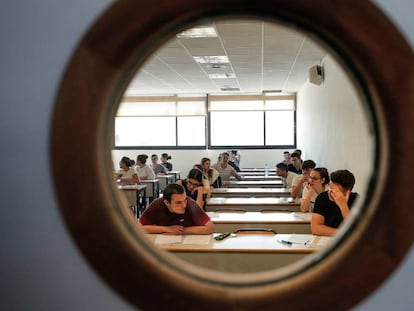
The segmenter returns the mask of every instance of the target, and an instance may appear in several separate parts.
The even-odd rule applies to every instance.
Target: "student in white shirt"
[[[136,166],[136,170],[138,175],[141,180],[150,180],[155,179],[155,174],[152,168],[147,164],[146,165],[146,161],[148,158],[149,157],[145,154],[141,154],[137,156]]]
[[[284,182],[284,186],[287,188],[291,188],[293,179],[293,178],[298,175],[290,171],[288,171],[288,167],[285,163],[281,162],[276,165],[276,174],[282,178]]]
[[[313,208],[316,198],[319,194],[328,190],[330,181],[329,174],[327,168],[316,168],[311,171],[308,180],[304,189],[303,189],[301,206],[300,207],[302,212],[312,212]]]
[[[312,160],[304,160],[302,164],[302,174],[295,177],[292,182],[292,186],[291,197],[294,199],[298,198],[302,198],[302,193],[304,188],[308,181],[310,174],[311,171],[316,167],[316,163]]]
[[[221,154],[221,162],[215,166],[215,169],[219,172],[222,182],[227,182],[230,180],[230,176],[232,176],[239,180],[243,179],[242,178],[236,171],[233,167],[228,164],[229,157],[229,153],[225,152]]]

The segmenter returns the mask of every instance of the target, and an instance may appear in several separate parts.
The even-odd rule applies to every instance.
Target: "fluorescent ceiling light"
[[[217,34],[215,28],[211,26],[201,26],[199,27],[195,27],[182,32],[177,34],[176,37],[179,38],[208,38],[217,37]]]
[[[219,90],[224,91],[240,91],[240,88],[234,87],[223,87]]]
[[[194,60],[198,63],[203,64],[216,64],[229,63],[228,57],[226,56],[193,56]]]
[[[209,78],[212,79],[220,79],[235,78],[235,74],[233,73],[220,73],[216,74],[209,74]]]
[[[282,90],[263,90],[263,93],[266,95],[280,95],[281,92],[282,94]]]

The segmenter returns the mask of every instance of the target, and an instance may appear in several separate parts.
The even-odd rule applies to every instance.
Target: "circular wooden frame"
[[[348,309],[372,292],[399,264],[414,239],[414,220],[411,209],[411,197],[406,185],[414,185],[414,175],[396,163],[411,163],[411,154],[414,150],[414,141],[411,137],[414,125],[414,61],[413,52],[398,31],[371,2],[342,0],[332,3],[324,0],[306,1],[263,0],[205,0],[145,1],[119,0],[94,24],[80,43],[70,61],[58,92],[51,131],[51,147],[53,171],[58,199],[68,228],[85,256],[100,275],[125,298],[144,310],[158,310],[163,307],[205,310],[216,308],[228,310],[299,310],[333,305],[337,309]],[[342,233],[335,247],[315,256],[310,256],[304,263],[269,273],[229,277],[228,274],[205,270],[185,263],[153,246],[135,226],[132,218],[126,211],[126,204],[112,186],[110,146],[114,115],[123,92],[139,66],[172,34],[208,18],[227,17],[233,16],[258,18],[289,23],[312,34],[333,50],[349,67],[368,99],[366,105],[372,116],[377,135],[375,169],[361,213]]]

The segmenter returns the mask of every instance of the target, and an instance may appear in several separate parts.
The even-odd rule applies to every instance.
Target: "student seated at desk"
[[[151,180],[155,179],[155,174],[151,167],[147,164],[146,165],[146,161],[148,157],[146,154],[141,154],[137,156],[136,169],[138,175],[141,180]]]
[[[205,157],[201,159],[201,169],[205,178],[209,181],[210,186],[214,188],[220,188],[221,186],[221,178],[219,173],[216,169],[211,167],[211,160]]]
[[[195,201],[187,196],[183,186],[176,184],[168,184],[164,190],[163,198],[159,198],[152,202],[139,219],[139,222],[145,231],[149,233],[182,234],[211,234],[214,230],[214,226],[208,215],[199,207]]]
[[[140,180],[138,175],[136,171],[132,166],[133,166],[131,159],[129,157],[123,156],[125,157],[122,157],[119,163],[120,169],[115,175],[116,179],[120,180],[121,183],[126,184],[132,184],[136,183],[139,184]]]
[[[349,216],[350,210],[357,197],[357,193],[351,192],[355,183],[355,177],[349,170],[338,170],[331,173],[330,178],[330,188],[329,190],[318,195],[316,199],[311,221],[311,230],[314,235],[332,236],[336,234],[341,223],[345,219]]]
[[[171,160],[171,156],[166,153],[162,153],[161,158],[162,165],[166,168],[167,171],[172,171],[173,169],[173,164],[170,162],[167,161]]]
[[[151,162],[150,166],[153,170],[155,174],[166,174],[167,172],[166,168],[162,165],[158,163],[158,156],[156,154],[152,154],[151,158]]]
[[[303,194],[300,208],[302,212],[312,212],[313,210],[314,204],[318,195],[323,192],[329,190],[329,182],[330,182],[328,170],[322,167],[318,167],[320,168],[315,168],[311,170],[310,175],[307,182],[305,187],[303,190]]]
[[[288,166],[288,170],[294,173],[299,175],[302,174],[302,163],[301,154],[296,150],[290,155],[291,161],[291,162]]]
[[[291,197],[294,199],[298,198],[298,199],[302,198],[302,194],[304,189],[308,182],[309,176],[312,170],[316,167],[316,163],[312,160],[305,160],[302,164],[302,174],[298,175],[293,178],[292,183]]]
[[[204,178],[202,171],[196,168],[194,168],[189,171],[187,178],[183,180],[178,180],[176,183],[183,186],[185,190],[187,196],[191,198],[196,201],[196,202],[200,208],[205,209],[206,201],[209,196],[210,198],[210,186],[207,179]],[[207,183],[205,185],[203,181]]]
[[[239,152],[236,150],[231,150],[228,152],[230,157],[228,163],[230,165],[238,172],[240,172],[240,152]]]
[[[282,177],[284,184],[285,187],[288,188],[292,188],[292,183],[295,176],[297,176],[298,175],[290,171],[288,171],[288,167],[285,163],[281,162],[277,164],[276,165],[276,174],[281,177]]]
[[[213,166],[219,173],[222,182],[227,182],[230,180],[230,176],[232,176],[239,180],[243,179],[242,178],[233,167],[228,164],[229,158],[229,153],[225,152],[224,151],[221,155],[221,162]]]

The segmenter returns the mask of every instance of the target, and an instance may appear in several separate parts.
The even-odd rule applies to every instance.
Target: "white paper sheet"
[[[180,244],[182,241],[182,236],[180,235],[173,235],[161,234],[156,235],[155,244]]]
[[[293,234],[289,237],[288,241],[289,241],[295,244],[311,245],[312,244],[314,239],[315,239],[315,236],[308,234]]]
[[[210,243],[211,235],[186,235],[183,240],[183,244],[190,244],[203,245],[207,245]]]

